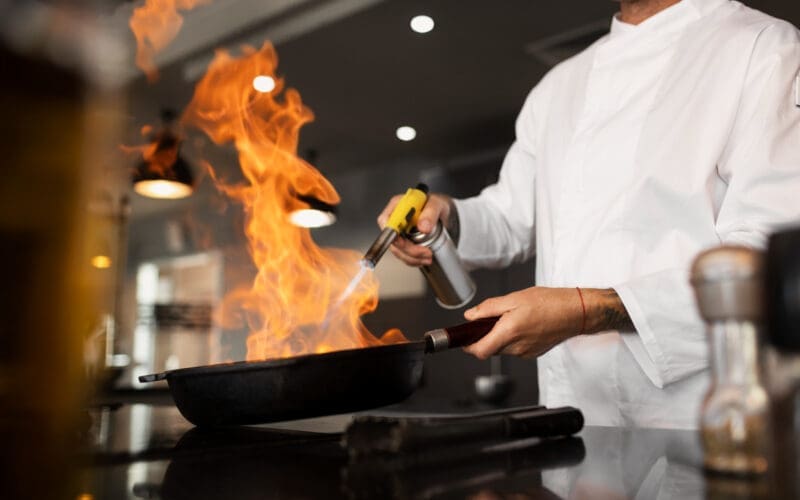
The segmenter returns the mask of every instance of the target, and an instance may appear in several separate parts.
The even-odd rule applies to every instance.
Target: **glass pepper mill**
[[[784,491],[783,498],[800,498],[800,225],[775,232],[770,236],[765,259],[765,338],[767,361],[766,367],[769,377],[768,386],[771,402],[774,439],[771,474]]]
[[[701,409],[700,423],[705,467],[712,471],[747,475],[764,473],[768,467],[769,435],[769,399],[761,380],[759,354],[759,330],[763,315],[762,299],[763,267],[761,253],[748,248],[735,246],[721,246],[701,253],[693,262],[691,279],[700,313],[707,325],[712,380]]]

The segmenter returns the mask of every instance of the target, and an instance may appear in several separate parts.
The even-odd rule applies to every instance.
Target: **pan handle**
[[[450,327],[430,331],[425,333],[426,352],[437,352],[451,348],[468,346],[481,339],[493,328],[499,317],[490,317],[476,320]]]
[[[139,382],[146,383],[154,382],[167,379],[167,372],[160,372],[162,373],[151,374],[140,376],[138,378]]]

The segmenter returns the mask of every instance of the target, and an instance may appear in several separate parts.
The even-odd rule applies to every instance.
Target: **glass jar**
[[[702,405],[700,419],[701,436],[704,452],[704,465],[708,470],[737,474],[761,474],[767,471],[770,445],[770,409],[768,396],[762,382],[759,357],[760,327],[762,316],[762,259],[760,253],[746,247],[724,246],[703,252],[696,258],[692,270],[692,280],[700,313],[707,325],[711,371],[711,384]]]

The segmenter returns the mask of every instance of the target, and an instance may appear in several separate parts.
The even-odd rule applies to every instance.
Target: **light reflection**
[[[91,265],[98,269],[107,269],[111,267],[112,262],[110,257],[106,255],[96,255],[91,258]]]

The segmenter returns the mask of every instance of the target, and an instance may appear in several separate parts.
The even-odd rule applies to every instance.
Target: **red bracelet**
[[[582,324],[580,333],[582,336],[585,332],[586,320],[586,310],[584,301],[580,287],[576,287],[576,289],[580,298],[582,310]]]

